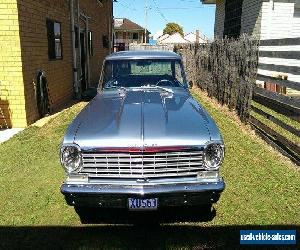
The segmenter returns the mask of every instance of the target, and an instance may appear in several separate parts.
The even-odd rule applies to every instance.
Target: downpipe
[[[77,66],[75,40],[76,40],[75,35],[75,22],[74,17],[75,19],[74,12],[74,0],[70,0],[70,7],[71,21],[71,25],[72,43],[72,49],[73,67],[73,74],[74,84],[73,82],[74,88],[75,96],[78,97],[79,90],[78,85],[78,71]]]

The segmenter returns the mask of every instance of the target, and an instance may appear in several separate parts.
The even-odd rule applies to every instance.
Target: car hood
[[[211,118],[199,104],[195,101],[187,90],[183,89],[173,90],[173,93],[167,91],[155,89],[133,89],[131,90],[106,90],[98,94],[91,102],[78,116],[70,127],[68,132],[74,143],[78,144],[82,148],[126,147],[144,147],[167,146],[196,146],[203,145],[211,140],[221,140],[219,132]]]

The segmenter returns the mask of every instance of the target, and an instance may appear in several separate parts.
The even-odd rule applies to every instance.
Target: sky
[[[145,25],[145,2],[148,2],[148,28],[153,36],[154,35],[160,33],[168,22],[175,22],[179,24],[183,27],[185,34],[199,29],[203,35],[213,39],[214,27],[215,5],[202,5],[201,0],[117,0],[118,2],[114,3],[114,18],[127,18],[135,22],[144,27]]]

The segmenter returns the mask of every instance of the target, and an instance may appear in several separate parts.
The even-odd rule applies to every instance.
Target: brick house
[[[149,36],[150,32],[148,30],[146,35],[145,30],[145,28],[144,28],[138,24],[133,22],[130,20],[126,18],[116,18],[115,17],[114,22],[115,50],[118,51],[128,49],[130,43],[131,44],[136,44],[149,43]]]
[[[113,4],[111,0],[41,0],[37,1],[29,0],[1,0],[0,5],[0,128],[7,127],[25,127],[45,115],[40,113],[41,100],[45,100],[45,93],[47,97],[47,104],[52,111],[56,111],[76,96],[79,97],[84,90],[97,84],[102,63],[105,56],[111,52],[112,43]]]

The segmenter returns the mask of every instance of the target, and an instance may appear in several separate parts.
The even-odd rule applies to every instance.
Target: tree
[[[175,33],[178,33],[182,35],[183,37],[184,35],[183,29],[179,24],[175,23],[168,23],[163,31],[163,34],[167,34],[171,35]]]

